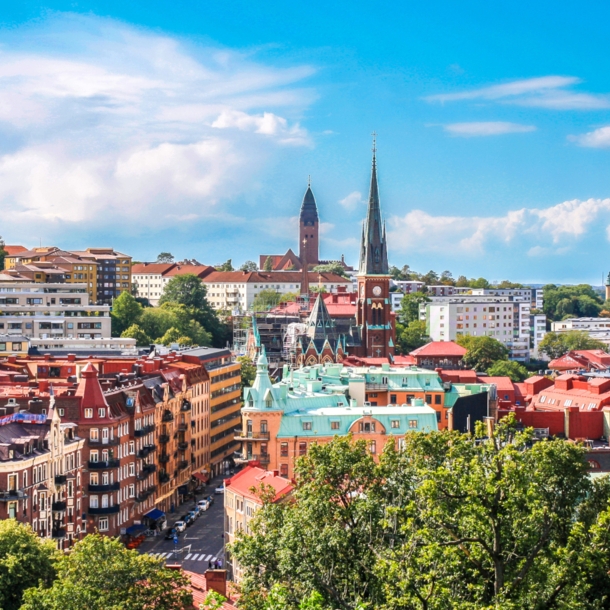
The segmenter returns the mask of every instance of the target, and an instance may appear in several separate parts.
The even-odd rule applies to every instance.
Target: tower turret
[[[308,265],[317,265],[319,262],[319,220],[316,202],[311,188],[311,184],[309,179],[307,189],[301,206],[299,224],[299,257],[303,265],[305,260]]]

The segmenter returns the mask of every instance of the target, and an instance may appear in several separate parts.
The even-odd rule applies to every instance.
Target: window
[[[268,431],[267,422],[266,420],[262,420],[260,423],[260,432],[264,434],[266,434]]]
[[[397,404],[397,395],[395,394],[390,394],[390,403],[393,404]]]
[[[432,395],[428,394],[425,395],[425,400],[426,404],[431,404],[432,402]]]
[[[135,464],[136,463],[133,462],[129,463],[129,476],[135,476]]]
[[[96,442],[99,440],[99,430],[97,429],[91,429],[90,432],[90,440]]]
[[[93,462],[98,462],[98,451],[96,450],[94,450],[90,452],[90,461]]]
[[[99,531],[108,531],[109,527],[108,526],[108,518],[104,517],[99,519],[98,526]]]
[[[339,430],[340,428],[340,422],[338,421],[331,421],[330,426],[332,430]]]
[[[11,518],[15,519],[17,516],[17,502],[10,502],[8,505],[8,514],[9,518]]]
[[[400,428],[400,420],[391,420],[391,428],[396,429]]]
[[[567,406],[565,407],[570,406],[572,405],[572,399],[567,399],[566,401],[565,399],[564,406]]]
[[[305,430],[312,430],[312,422],[308,422],[304,421],[302,423],[302,429]]]
[[[371,454],[375,454],[376,452],[376,441],[372,440],[374,441],[370,441],[369,446],[369,450]]]
[[[418,427],[418,421],[416,420],[409,420],[409,428],[412,429],[417,429]]]
[[[135,445],[134,441],[130,441],[129,444],[129,452],[132,456],[135,452]]]
[[[85,408],[84,411],[84,417],[87,418],[92,418],[93,416],[93,409],[91,408]]]
[[[360,422],[359,429],[360,427],[360,432],[368,433],[371,432],[375,432],[375,423],[373,422]]]
[[[288,475],[288,464],[280,464],[280,472],[281,476],[287,477]]]
[[[98,474],[97,472],[91,472],[90,475],[90,484],[92,485],[96,485],[100,484],[97,482],[99,481]]]
[[[541,395],[539,401],[539,403],[544,403],[546,400],[546,395]]]
[[[106,414],[106,409],[104,408],[99,408],[98,411],[98,417],[101,418],[105,418]]]
[[[129,497],[132,498],[135,496],[135,485],[131,484],[130,486],[129,484]]]
[[[307,451],[307,443],[303,442],[299,443],[299,455],[302,456],[306,455]]]
[[[436,394],[434,397],[434,404],[439,405],[442,403],[442,398],[440,394]]]
[[[280,456],[283,457],[288,457],[288,443],[284,442],[283,441],[280,445]]]
[[[91,495],[89,499],[89,503],[91,508],[98,508],[99,504],[98,503],[98,496],[96,495]]]

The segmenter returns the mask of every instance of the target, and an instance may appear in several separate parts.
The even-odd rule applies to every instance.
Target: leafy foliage
[[[166,569],[159,561],[145,554],[127,549],[116,539],[97,534],[88,536],[75,544],[71,552],[60,557],[57,566],[57,578],[49,588],[43,585],[27,590],[21,610],[142,610],[182,610],[192,602],[192,595],[185,588],[189,581],[178,571]]]
[[[151,345],[152,341],[150,337],[146,334],[138,324],[132,324],[131,326],[121,333],[121,337],[127,338],[131,338],[136,339],[136,346],[147,346]]]
[[[415,293],[405,294],[401,301],[401,307],[398,313],[398,317],[401,323],[407,325],[420,319],[419,313],[421,304],[424,303],[430,302],[430,298],[426,296],[423,292],[413,292]]]
[[[339,261],[334,261],[326,264],[317,265],[313,269],[314,272],[323,273],[333,273],[339,275],[343,277],[348,277],[344,267]]]
[[[55,566],[58,556],[53,542],[40,540],[30,526],[21,524],[13,519],[0,520],[0,607],[4,610],[18,610],[21,605],[23,593],[26,589],[40,585],[49,586],[55,577]]]
[[[0,270],[3,270],[5,266],[5,259],[8,253],[5,249],[5,243],[1,235],[0,237]]]
[[[174,256],[169,252],[161,252],[157,257],[156,263],[165,263],[169,264],[174,262]]]
[[[390,441],[376,464],[364,440],[352,442],[350,438],[336,438],[325,446],[312,445],[309,454],[299,460],[296,471],[296,488],[291,501],[275,505],[267,500],[250,523],[251,534],[240,532],[230,550],[245,572],[239,605],[246,610],[299,610],[304,607],[323,609],[398,610],[493,609],[526,610],[543,609],[578,610],[607,608],[610,601],[610,557],[607,550],[610,539],[609,483],[606,479],[593,483],[589,478],[583,448],[562,439],[532,443],[534,431],[517,432],[514,417],[499,423],[491,439],[479,422],[474,437],[450,431],[406,434],[404,449],[399,452]]]
[[[487,371],[488,376],[505,376],[510,378],[514,382],[521,382],[530,377],[530,373],[526,367],[514,361],[504,360],[499,360],[492,365]]]
[[[505,361],[508,357],[508,349],[500,342],[494,338],[487,336],[477,336],[465,335],[458,338],[456,342],[468,350],[463,359],[464,365],[478,371],[488,370],[498,361]]]
[[[257,264],[253,261],[248,260],[243,263],[239,269],[240,271],[249,272],[253,272],[258,270],[258,268]]]
[[[122,336],[123,332],[138,321],[144,309],[142,305],[128,292],[124,291],[113,302],[111,315],[112,321],[112,332],[114,336]]]
[[[268,256],[265,261],[263,268],[263,270],[268,272],[273,270],[273,260],[271,256]]]
[[[557,286],[552,283],[543,287],[544,301],[543,311],[550,320],[560,320],[566,317],[597,317],[602,309],[603,302],[600,294],[587,284],[583,284],[572,286]]]
[[[558,358],[572,350],[582,350],[599,349],[604,351],[608,351],[608,345],[590,337],[586,331],[568,331],[564,332],[548,332],[539,344],[538,351],[551,359]]]
[[[250,387],[253,383],[256,376],[256,366],[252,359],[247,356],[237,356],[236,361],[240,363],[241,381],[242,389],[246,387]]]
[[[254,311],[266,311],[276,306],[280,302],[282,295],[278,292],[272,289],[263,289],[254,298],[251,308]]]
[[[232,263],[232,259],[228,259],[227,261],[220,265],[215,266],[216,270],[219,271],[229,272],[234,270]]]
[[[412,351],[426,344],[429,340],[427,334],[425,321],[417,320],[413,320],[406,325],[396,322],[396,343],[398,350],[401,354],[408,354]]]

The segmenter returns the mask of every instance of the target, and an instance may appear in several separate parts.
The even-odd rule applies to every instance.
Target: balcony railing
[[[61,485],[65,485],[67,481],[67,476],[65,475],[55,475],[54,479],[55,485],[59,486]]]
[[[181,411],[185,412],[187,411],[191,411],[192,407],[191,403],[187,400],[184,400],[181,406]]]
[[[157,469],[157,465],[155,464],[145,464],[143,467],[143,471],[148,473],[152,473],[156,471]]]
[[[162,444],[164,444],[168,443],[170,439],[169,435],[165,434],[163,434],[158,437],[158,441]]]
[[[66,502],[64,501],[59,501],[57,502],[53,502],[52,505],[52,511],[55,512],[62,512],[66,510]]]
[[[113,505],[105,507],[94,507],[96,508],[90,507],[88,509],[88,514],[93,515],[105,515],[114,514],[118,513],[120,509],[120,505]]]
[[[134,436],[137,437],[142,437],[154,431],[155,427],[154,423],[149,425],[145,426],[138,430],[134,430]]]
[[[178,449],[182,451],[188,449],[188,443],[184,441],[178,443]]]
[[[120,482],[115,482],[110,484],[96,485],[88,484],[88,491],[91,493],[103,493],[113,491],[118,491],[120,488]]]
[[[168,422],[173,421],[174,417],[173,413],[169,410],[166,409],[163,414],[162,419],[163,422]]]
[[[187,431],[188,427],[188,424],[184,422],[183,422],[178,425],[178,430],[182,432]]]
[[[12,501],[24,499],[28,497],[28,496],[24,491],[20,490],[6,490],[4,491],[0,491],[0,501]]]
[[[118,446],[120,443],[120,439],[116,438],[108,439],[110,438],[92,439],[90,437],[89,442],[90,445],[95,447],[102,446]]]
[[[178,469],[181,470],[182,470],[188,467],[189,463],[187,460],[181,460],[178,464]]]
[[[170,458],[168,454],[161,454],[158,459],[160,463],[168,463]]]
[[[63,528],[52,529],[52,538],[55,539],[62,539],[66,537],[66,530]]]
[[[88,465],[89,469],[96,470],[100,470],[110,468],[118,468],[120,465],[120,460],[116,459],[112,459],[105,461],[98,461],[96,462],[92,461],[88,461]]]
[[[235,436],[235,440],[270,440],[270,432],[264,432],[260,431],[256,432],[251,431],[247,431]]]
[[[159,482],[162,484],[166,483],[170,481],[170,476],[168,473],[164,472],[160,472],[159,475]]]

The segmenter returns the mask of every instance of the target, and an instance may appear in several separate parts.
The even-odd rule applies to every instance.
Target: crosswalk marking
[[[212,557],[211,553],[210,556],[209,554],[206,558],[205,556],[205,561],[209,561]]]
[[[199,554],[197,553],[195,553],[192,558],[193,561],[197,561],[199,556]]]
[[[193,554],[191,553],[189,553],[185,558],[185,560],[189,560]]]

